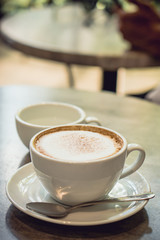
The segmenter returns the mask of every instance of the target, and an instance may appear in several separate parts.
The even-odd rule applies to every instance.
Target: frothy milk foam
[[[86,161],[98,159],[110,156],[114,154],[120,150],[122,146],[121,142],[111,135],[102,134],[102,133],[83,130],[67,130],[63,131],[51,132],[41,136],[36,142],[36,148],[39,152],[52,158],[61,160],[70,161]]]

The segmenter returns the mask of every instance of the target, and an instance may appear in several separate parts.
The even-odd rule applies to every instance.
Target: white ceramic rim
[[[85,114],[84,110],[77,106],[69,103],[59,102],[42,102],[40,103],[28,105],[27,106],[22,108],[18,110],[15,117],[17,122],[19,122],[27,126],[38,128],[43,127],[44,129],[49,128],[51,128],[51,126],[45,125],[41,125],[29,123],[28,122],[21,119],[20,114],[24,111],[30,108],[33,108],[38,106],[51,105],[57,105],[62,106],[69,107],[75,110],[80,113],[80,118],[73,122],[65,124],[68,125],[70,125],[79,123],[80,121],[80,123],[85,120],[86,116],[86,112]]]
[[[119,136],[123,141],[123,145],[121,149],[118,152],[111,156],[99,158],[91,161],[89,160],[88,162],[87,160],[83,162],[79,160],[75,161],[77,162],[71,161],[67,161],[59,159],[55,159],[50,157],[45,155],[41,153],[37,150],[36,149],[33,144],[35,138],[40,134],[44,132],[47,132],[58,127],[58,128],[65,127],[66,125],[64,125],[53,127],[46,129],[43,130],[39,132],[32,137],[30,141],[30,150],[31,150],[36,154],[50,161],[53,161],[53,159],[54,159],[54,163],[55,162],[65,164],[89,164],[98,163],[98,162],[107,160],[107,161],[111,160],[116,157],[117,157],[123,153],[127,148],[127,142],[124,136],[123,136],[119,133],[118,132],[108,128],[101,126],[94,125],[88,124],[90,125],[84,124],[78,124],[78,126],[82,126],[91,127],[102,129],[104,129],[108,131],[112,132]],[[77,126],[76,124],[71,124],[73,125],[68,125],[67,126],[72,127]]]

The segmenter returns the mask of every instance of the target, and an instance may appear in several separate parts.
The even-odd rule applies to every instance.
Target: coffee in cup
[[[72,162],[83,161],[81,162],[88,161],[94,161],[111,156],[118,152],[123,146],[123,141],[120,136],[114,133],[107,130],[101,129],[95,131],[95,128],[91,126],[84,128],[81,125],[79,128],[73,127],[68,130],[68,127],[59,128],[59,131],[57,128],[51,130],[47,133],[43,134],[43,133],[39,135],[35,141],[35,148],[41,153],[51,158],[56,159],[60,161],[67,161]]]
[[[80,124],[78,125],[65,125],[52,128],[42,131],[33,137],[30,143],[30,147],[31,159],[36,173],[40,181],[44,187],[54,199],[61,203],[69,205],[74,205],[79,203],[102,199],[108,194],[120,178],[126,177],[136,171],[143,163],[145,156],[145,152],[141,146],[137,144],[128,144],[125,138],[116,131],[103,127],[91,125]],[[138,151],[139,153],[134,162],[127,167],[124,167],[127,156],[131,151]]]

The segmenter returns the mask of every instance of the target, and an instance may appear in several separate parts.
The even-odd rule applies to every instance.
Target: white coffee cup
[[[145,158],[145,151],[139,144],[128,144],[125,138],[120,134],[107,128],[93,125],[79,124],[81,125],[67,125],[51,128],[40,132],[31,139],[30,146],[31,159],[36,173],[41,183],[54,199],[64,204],[73,205],[94,200],[103,199],[111,190],[120,178],[123,178],[135,172],[142,164]],[[127,167],[124,167],[128,154],[133,151],[138,151],[139,153],[134,162]]]
[[[35,134],[44,129],[60,125],[65,125],[85,123],[93,123],[93,122],[99,125],[100,125],[100,123],[96,117],[86,117],[86,113],[79,107],[71,104],[59,102],[43,102],[45,103],[40,103],[27,106],[19,110],[16,114],[16,126],[18,134],[21,140],[26,147],[29,147],[29,143],[31,139]]]

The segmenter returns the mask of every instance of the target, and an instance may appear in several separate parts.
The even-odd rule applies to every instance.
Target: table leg
[[[113,91],[111,92],[116,92],[117,78],[117,71],[103,71],[103,79],[102,90]]]
[[[70,64],[66,64],[66,68],[68,73],[69,87],[72,87],[70,88],[74,87],[74,79],[72,71],[71,66]]]

